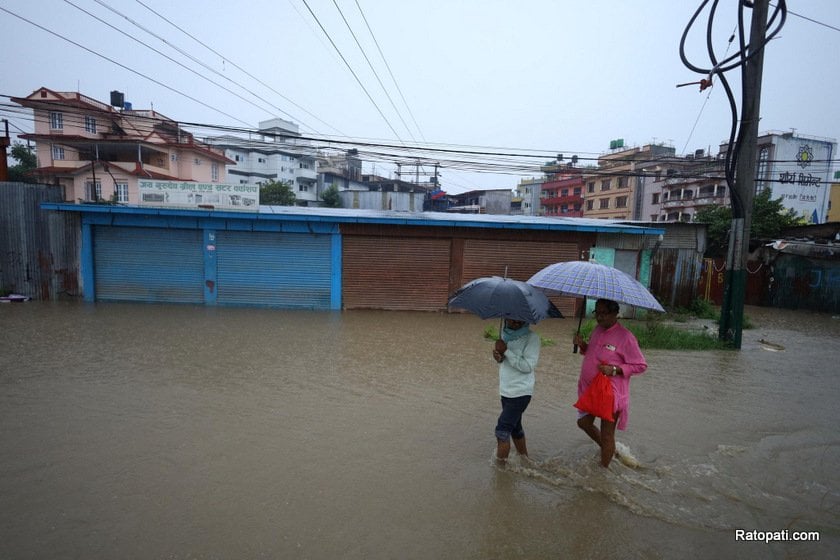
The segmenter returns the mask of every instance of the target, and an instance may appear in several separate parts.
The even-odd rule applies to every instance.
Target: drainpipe
[[[0,181],[8,181],[7,147],[10,145],[9,128],[8,120],[4,119],[5,127],[5,135],[0,138]]]

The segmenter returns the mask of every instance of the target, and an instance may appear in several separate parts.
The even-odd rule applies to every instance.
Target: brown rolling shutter
[[[362,236],[349,235],[343,237],[343,291],[342,296],[344,309],[370,309],[439,311],[446,309],[449,293],[450,240],[437,238]]]
[[[578,247],[576,243],[469,239],[464,241],[463,252],[463,269],[461,282],[465,283],[477,278],[487,276],[504,276],[507,266],[507,277],[519,280],[526,281],[534,274],[546,266],[558,262],[578,260]],[[551,297],[554,303],[568,318],[574,314],[574,298],[562,297]]]

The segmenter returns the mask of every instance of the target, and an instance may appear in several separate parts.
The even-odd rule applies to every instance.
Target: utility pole
[[[759,118],[764,49],[769,6],[769,0],[754,0],[753,6],[748,54],[750,58],[744,62],[742,69],[742,118],[737,141],[738,147],[734,188],[731,194],[732,204],[732,219],[727,258],[727,267],[719,333],[719,339],[731,342],[736,349],[741,349],[744,304],[747,278],[746,265],[748,256],[752,209],[755,190],[756,152]]]

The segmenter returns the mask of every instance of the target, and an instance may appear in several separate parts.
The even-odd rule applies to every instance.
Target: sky
[[[539,166],[562,154],[588,162],[610,151],[610,141],[622,138],[628,147],[664,142],[682,155],[700,149],[714,152],[729,135],[732,112],[720,82],[700,93],[698,85],[675,86],[707,77],[687,68],[680,59],[680,38],[702,0],[533,0],[517,3],[498,0],[177,0],[0,0],[0,119],[9,119],[11,132],[32,131],[32,118],[9,104],[8,96],[24,97],[42,86],[58,91],[75,91],[108,103],[111,90],[122,91],[135,109],[153,109],[175,120],[197,125],[191,129],[198,137],[224,133],[219,127],[255,129],[260,121],[278,117],[298,123],[303,136],[328,149],[359,148],[367,171],[392,178],[397,160],[405,174],[428,179],[438,161],[441,187],[452,194],[477,189],[515,188],[521,179],[540,176]],[[789,0],[787,22],[765,49],[759,131],[791,131],[812,137],[836,139],[840,134],[840,113],[835,94],[840,88],[840,4],[837,0]],[[737,52],[735,0],[721,0],[711,37],[718,60]],[[685,53],[694,67],[712,67],[706,47],[707,6],[686,38]],[[740,108],[740,69],[726,72]]]

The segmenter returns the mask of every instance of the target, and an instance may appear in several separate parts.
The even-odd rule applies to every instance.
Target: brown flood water
[[[545,321],[534,329],[558,344],[542,348],[534,399],[523,420],[534,465],[492,466],[493,430],[498,411],[497,370],[482,329],[497,323],[462,314],[391,312],[321,312],[175,306],[30,302],[0,306],[0,502],[0,558],[236,559],[241,558],[831,558],[840,547],[840,440],[836,429],[840,368],[840,318],[808,312],[747,308],[755,329],[745,330],[742,351],[712,352],[647,351],[649,372],[633,379],[630,425],[617,439],[640,465],[635,469],[615,461],[608,471],[597,466],[595,445],[575,426],[574,403],[580,356],[571,353],[572,319]],[[820,542],[737,542],[736,531],[816,531]]]

